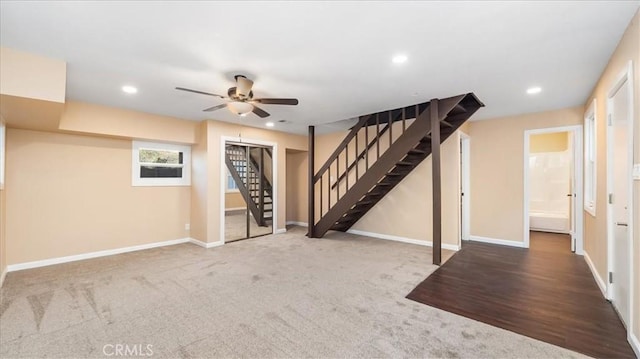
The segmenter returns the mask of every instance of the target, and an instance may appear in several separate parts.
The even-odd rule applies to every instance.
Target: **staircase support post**
[[[441,157],[440,122],[438,104],[438,99],[431,99],[430,104],[431,136],[432,158],[432,174],[433,222],[433,236],[432,240],[433,246],[433,265],[441,265],[441,220],[442,216],[441,209]]]
[[[315,126],[309,126],[308,129],[308,195],[308,238],[316,238],[315,233],[315,197],[314,188],[315,166]]]

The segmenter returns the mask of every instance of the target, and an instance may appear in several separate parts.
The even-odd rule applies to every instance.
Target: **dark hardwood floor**
[[[636,358],[626,339],[626,332],[611,304],[604,299],[583,257],[570,252],[568,236],[532,232],[530,249],[494,245],[476,242],[465,242],[462,249],[410,293],[406,298],[428,305],[598,358]]]

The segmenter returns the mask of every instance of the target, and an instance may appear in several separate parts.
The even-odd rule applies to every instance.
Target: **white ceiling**
[[[263,127],[267,119],[276,122],[276,130],[304,133],[307,125],[333,122],[369,113],[472,91],[487,105],[473,117],[479,119],[556,109],[584,104],[628,24],[640,5],[640,1],[534,1],[322,2],[151,2],[16,2],[3,0],[0,4],[0,42],[2,46],[65,60],[68,64],[67,98],[194,120],[213,119]],[[202,109],[221,103],[220,99],[173,90],[178,86],[222,94],[233,85],[233,74],[243,74],[255,81],[255,97],[298,97],[299,106],[261,105],[273,115],[265,120],[252,115],[241,118],[224,109],[205,114]],[[119,90],[125,83],[139,87],[139,94],[128,95]],[[408,55],[408,61],[401,65],[392,64],[391,57],[400,53]],[[544,90],[534,97],[524,92],[530,86],[540,86]]]

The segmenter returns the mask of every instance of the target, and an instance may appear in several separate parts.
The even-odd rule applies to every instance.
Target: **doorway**
[[[583,254],[583,239],[582,216],[576,214],[578,209],[582,208],[583,197],[582,188],[582,126],[568,126],[524,131],[524,246],[531,249],[531,237],[536,241],[535,249],[566,251],[568,253]]]
[[[568,131],[533,134],[529,136],[529,212],[530,248],[548,251],[555,250],[562,252],[576,251],[570,238],[572,214],[572,176],[571,135]]]
[[[607,207],[608,239],[608,267],[609,275],[607,287],[608,296],[625,326],[629,328],[632,318],[631,308],[633,289],[631,268],[633,263],[632,225],[633,211],[632,200],[633,136],[632,106],[633,102],[632,78],[631,73],[632,65],[630,62],[628,67],[618,78],[609,92],[607,102],[607,183],[608,203]]]
[[[224,190],[223,201],[224,205],[222,219],[223,237],[225,243],[272,234],[274,230],[275,198],[274,166],[273,146],[236,141],[225,140],[223,154],[223,169],[224,179],[222,185]]]

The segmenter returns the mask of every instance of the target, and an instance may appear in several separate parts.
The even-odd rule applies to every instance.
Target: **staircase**
[[[271,152],[269,148],[255,147],[249,147],[237,145],[226,145],[225,158],[226,165],[252,215],[258,226],[269,226],[273,219],[273,191],[271,182],[265,172],[265,163],[271,163]]]
[[[473,93],[469,93],[444,99],[437,100],[432,109],[431,102],[423,103],[363,116],[324,164],[317,173],[310,175],[310,190],[313,195],[311,200],[309,237],[322,237],[328,230],[347,231],[415,168],[432,153],[432,137],[438,140],[438,147],[479,109],[484,106]],[[440,133],[432,133],[432,128],[438,128]],[[438,123],[432,123],[432,116]]]

